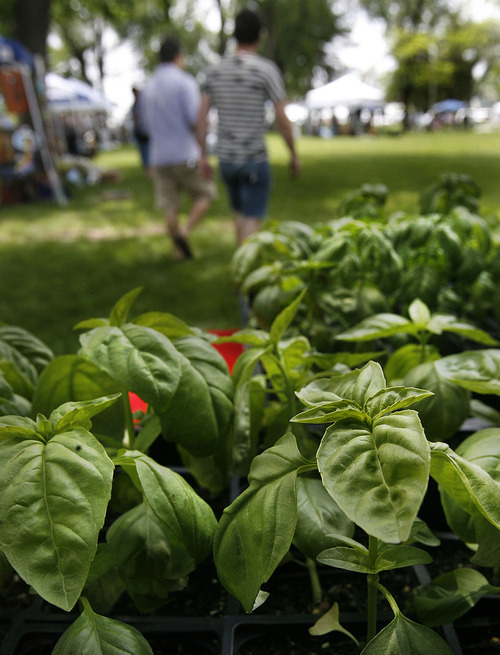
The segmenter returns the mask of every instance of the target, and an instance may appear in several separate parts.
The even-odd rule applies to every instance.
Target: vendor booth
[[[384,94],[381,90],[362,81],[356,73],[348,73],[318,88],[310,90],[305,96],[305,105],[316,120],[326,116],[333,125],[337,124],[337,118],[349,124],[350,134],[359,134],[369,129],[374,111],[384,109]],[[331,129],[335,134],[335,128]]]
[[[47,140],[47,132],[43,119],[36,87],[37,81],[35,62],[31,54],[17,41],[0,36],[0,207],[5,204],[44,197],[53,197],[60,205],[67,202],[63,188],[53,160],[53,154]]]
[[[72,77],[66,78],[50,72],[45,75],[44,92],[48,110],[60,138],[64,139],[66,155],[92,157],[96,152],[98,145],[98,140],[102,142],[107,130],[108,116],[113,106],[99,91],[82,81]]]

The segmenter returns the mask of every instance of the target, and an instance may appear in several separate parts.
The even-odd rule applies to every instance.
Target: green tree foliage
[[[248,4],[239,0],[211,0],[211,4],[202,6],[198,0],[177,1],[173,0],[145,0],[139,3],[131,0],[3,0],[0,12],[0,26],[2,33],[17,36],[31,50],[45,55],[47,36],[50,29],[60,37],[62,45],[58,50],[50,50],[49,68],[56,64],[60,70],[89,81],[89,61],[96,65],[101,81],[105,71],[105,52],[102,38],[109,27],[133,45],[145,69],[150,69],[156,64],[159,44],[167,31],[176,33],[184,45],[189,70],[196,74],[217,56],[225,52],[232,33],[232,18],[239,8]],[[290,95],[301,94],[309,88],[313,72],[318,67],[330,72],[324,47],[337,35],[341,34],[338,16],[333,12],[330,0],[286,0],[255,0],[249,4],[262,15],[267,28],[261,52],[275,61],[283,72]],[[217,32],[211,31],[207,25],[206,14],[210,10],[218,13],[221,22]],[[33,10],[25,10],[28,3],[33,3]]]
[[[500,86],[499,82],[500,30],[500,25],[497,21],[490,20],[479,23],[460,23],[451,25],[438,45],[439,60],[450,62],[453,68],[447,86],[445,82],[440,97],[455,97],[468,101],[472,95],[485,92],[487,83],[493,84],[492,92],[496,92],[492,98],[497,96]]]
[[[381,18],[385,21],[389,30],[396,29],[413,32],[434,30],[447,20],[452,12],[448,0],[360,0],[360,4],[367,11],[370,16]]]
[[[330,72],[324,47],[335,37],[343,33],[339,25],[339,16],[332,10],[332,3],[327,0],[289,0],[282,2],[275,0],[259,0],[253,4],[262,16],[268,33],[263,41],[263,53],[275,61],[284,74],[286,86],[290,93],[304,94],[310,87],[313,71],[318,67]]]
[[[393,53],[398,65],[390,84],[389,97],[403,102],[406,108],[404,123],[405,127],[410,127],[410,107],[420,108],[428,101],[430,85],[430,76],[434,74],[430,69],[432,36],[445,26],[453,13],[446,0],[359,0],[370,16],[381,18],[385,21],[389,36],[394,39]]]
[[[447,0],[359,0],[370,16],[381,18],[386,22],[388,34],[392,41],[392,53],[398,65],[390,83],[388,94],[389,99],[402,101],[408,109],[427,110],[435,101],[451,97],[467,101],[480,90],[479,85],[489,85],[492,93],[498,89],[497,77],[499,52],[499,24],[493,20],[480,23],[462,20],[454,5]],[[478,81],[475,75],[479,63],[482,73]]]
[[[437,33],[420,31],[414,32],[400,29],[395,31],[392,53],[399,64],[391,80],[388,95],[390,99],[403,101],[409,106],[425,112],[434,102],[451,97],[467,101],[489,83],[493,86],[492,94],[498,90],[498,44],[500,40],[500,25],[494,21],[488,21],[481,23],[466,23],[450,19],[450,23],[444,32]],[[483,72],[479,77],[476,72],[479,68]]]

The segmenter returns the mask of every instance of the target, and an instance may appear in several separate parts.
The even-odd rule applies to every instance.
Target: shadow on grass
[[[0,320],[26,328],[44,341],[58,354],[77,352],[79,335],[72,328],[79,321],[93,317],[107,317],[112,306],[124,293],[138,286],[145,287],[132,308],[133,315],[148,311],[162,311],[174,314],[191,325],[206,328],[238,328],[239,317],[236,293],[228,272],[228,265],[233,251],[230,238],[214,241],[204,238],[203,232],[193,243],[196,259],[176,262],[172,259],[170,242],[164,236],[150,236],[127,239],[93,241],[81,240],[65,243],[50,241],[19,246],[11,245],[0,250]]]

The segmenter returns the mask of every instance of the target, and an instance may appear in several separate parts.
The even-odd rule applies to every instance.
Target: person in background
[[[149,166],[148,159],[149,141],[149,137],[144,127],[141,123],[141,120],[139,112],[139,101],[140,91],[137,87],[133,87],[132,90],[134,96],[134,100],[131,111],[133,124],[133,136],[138,148],[143,168],[147,170]]]
[[[271,61],[257,54],[262,26],[258,15],[249,9],[244,9],[236,15],[234,35],[237,43],[235,53],[224,57],[219,64],[207,70],[205,83],[202,88],[202,98],[198,130],[198,137],[202,151],[201,168],[208,177],[210,168],[206,154],[207,119],[210,108],[216,107],[218,115],[218,142],[217,151],[221,176],[227,188],[231,205],[235,213],[237,243],[241,244],[245,238],[259,229],[262,219],[266,216],[271,183],[271,175],[265,143],[265,135],[267,128],[265,117],[265,104],[269,99],[274,105],[276,126],[282,135],[291,155],[290,169],[294,178],[299,173],[300,165],[295,148],[292,126],[285,113],[286,95],[283,79],[278,67]]]
[[[192,258],[192,252],[188,239],[190,232],[208,210],[216,194],[213,179],[201,176],[198,167],[201,151],[196,137],[195,128],[200,108],[200,90],[193,76],[184,71],[184,59],[179,41],[172,37],[166,37],[160,48],[160,62],[139,96],[139,114],[149,136],[149,163],[154,186],[157,207],[164,210],[169,234],[173,241],[177,258]],[[187,193],[192,201],[187,220],[183,226],[179,226],[179,212],[183,193]]]

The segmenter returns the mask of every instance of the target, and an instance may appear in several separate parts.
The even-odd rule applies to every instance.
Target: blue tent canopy
[[[431,112],[438,113],[455,112],[462,108],[466,106],[466,103],[463,101],[455,99],[448,99],[435,103],[430,109]]]
[[[35,64],[33,56],[29,50],[23,46],[23,44],[14,39],[10,39],[0,34],[0,66],[15,64],[26,64],[34,70]]]
[[[32,55],[21,43],[16,40],[5,37],[0,34],[0,65],[11,65],[15,63],[22,63],[27,64],[30,68],[34,69],[34,60]]]

